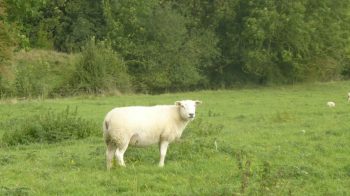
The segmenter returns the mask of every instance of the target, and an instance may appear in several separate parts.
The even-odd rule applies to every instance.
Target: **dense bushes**
[[[132,91],[130,78],[127,72],[126,65],[120,56],[110,48],[108,44],[104,42],[96,42],[92,39],[84,48],[81,55],[75,54],[69,54],[39,50],[34,50],[27,52],[23,51],[17,52],[12,61],[11,70],[11,77],[3,77],[0,73],[0,93],[1,97],[8,97],[13,96],[29,98],[32,97],[43,97],[41,98],[60,96],[66,96],[84,93],[122,93]]]
[[[14,89],[17,96],[22,97],[36,97],[38,96],[43,97],[47,97],[48,95],[54,87],[56,82],[51,66],[49,62],[37,62],[35,65],[27,62],[21,62],[17,64],[15,76],[16,76],[14,83]]]
[[[40,97],[44,98],[50,96],[60,95],[63,89],[68,89],[67,82],[72,77],[72,73],[75,67],[77,55],[69,55],[67,54],[42,50],[33,50],[28,52],[22,51],[16,52],[7,70],[7,74],[1,75],[0,73],[0,97],[8,97],[15,96],[23,98],[34,97]],[[67,93],[67,90],[63,91]]]
[[[83,92],[94,93],[98,93],[118,91],[125,92],[131,89],[130,81],[125,64],[119,55],[111,49],[111,48],[107,43],[103,42],[95,43],[95,39],[91,39],[83,50],[82,55],[77,64],[75,71],[72,76],[70,83],[74,91]]]
[[[286,84],[309,81],[328,81],[349,78],[349,72],[350,10],[350,5],[347,0],[338,0],[336,4],[331,0],[271,0],[265,1],[257,0],[189,1],[157,0],[142,1],[136,0],[70,1],[6,0],[0,5],[0,17],[5,20],[0,25],[8,24],[13,25],[19,48],[37,48],[52,49],[63,52],[83,52],[83,58],[77,65],[76,78],[63,86],[57,86],[55,92],[68,93],[77,92],[98,93],[117,90],[122,91],[132,89],[138,92],[157,92],[176,91],[203,88],[217,88],[249,83],[262,84]],[[10,56],[8,43],[10,31],[5,28],[0,28],[0,55]],[[31,88],[35,91],[43,91],[41,86],[33,83]],[[5,91],[6,81],[0,84],[1,91]],[[95,45],[90,44],[92,36],[97,40]],[[28,67],[37,65],[28,63]],[[0,76],[4,74],[0,68]],[[43,82],[41,79],[33,82]]]
[[[68,106],[64,111],[58,112],[50,110],[45,113],[38,115],[32,116],[17,122],[16,127],[14,127],[14,130],[5,132],[2,138],[2,145],[13,145],[35,143],[53,143],[58,142],[69,139],[80,139],[85,138],[93,134],[94,131],[98,130],[97,126],[90,121],[80,118],[77,114],[77,109],[71,111]]]
[[[4,3],[2,2],[0,2],[0,74],[2,71],[2,67],[7,59],[9,58],[11,54],[10,51],[11,42],[12,42],[9,32],[9,27],[4,22],[5,14]]]

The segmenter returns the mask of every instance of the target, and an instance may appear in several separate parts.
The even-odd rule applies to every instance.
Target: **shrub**
[[[106,92],[119,91],[124,92],[130,90],[130,82],[126,67],[123,61],[119,55],[111,49],[108,43],[103,42],[95,43],[95,39],[91,39],[83,50],[81,58],[77,65],[71,81],[71,85],[75,91],[87,93],[102,93]]]
[[[58,83],[62,80],[59,75],[54,75],[58,73],[53,70],[54,65],[49,62],[44,61],[43,63],[42,61],[35,64],[25,63],[19,63],[16,68],[16,78],[14,84],[17,96],[24,97],[47,97],[51,93]],[[65,73],[68,74],[70,73]]]
[[[77,55],[71,54],[66,54],[57,52],[41,50],[32,50],[30,51],[23,51],[17,52],[14,58],[13,68],[14,70],[14,80],[9,82],[12,83],[12,88],[15,95],[19,97],[40,97],[44,98],[49,96],[62,95],[61,92],[66,87],[67,82],[71,77],[74,67],[76,61]]]
[[[5,145],[9,146],[21,144],[38,143],[54,143],[69,139],[82,139],[87,137],[91,135],[96,128],[95,124],[87,120],[78,117],[77,113],[77,109],[71,111],[68,106],[64,111],[57,112],[50,110],[45,113],[38,115],[33,116],[23,120],[21,124],[17,127],[15,127],[13,131],[7,132],[3,135],[2,142]]]
[[[10,86],[8,79],[7,81],[6,78],[1,75],[1,72],[0,74],[0,98],[2,98],[10,96],[12,92]]]
[[[10,29],[10,25],[7,24],[3,22],[1,15],[2,15],[1,10],[1,2],[0,4],[0,74],[1,72],[1,67],[5,65],[3,64],[6,64],[6,61],[10,59],[12,55],[11,47],[14,45],[14,41],[11,36],[12,36],[9,29]]]

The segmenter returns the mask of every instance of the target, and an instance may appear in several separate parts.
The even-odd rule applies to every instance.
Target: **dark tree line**
[[[309,81],[325,81],[342,79],[350,77],[349,50],[350,0],[219,0],[96,0],[5,0],[0,5],[0,63],[10,56],[8,48],[10,43],[21,48],[40,48],[70,53],[80,53],[92,39],[103,44],[107,49],[114,50],[110,54],[117,54],[118,61],[122,60],[122,67],[126,67],[128,86],[137,91],[146,92],[157,92],[204,88],[217,88],[249,83],[260,84],[284,84]]]

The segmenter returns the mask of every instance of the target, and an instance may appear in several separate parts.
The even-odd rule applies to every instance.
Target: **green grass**
[[[346,95],[349,90],[350,82],[335,82],[330,83],[261,88],[211,91],[156,95],[128,95],[117,97],[80,97],[59,99],[22,101],[2,100],[0,104],[0,136],[28,116],[46,112],[48,109],[63,110],[68,106],[72,108],[78,107],[78,115],[97,124],[101,124],[105,114],[114,107],[132,105],[172,104],[175,100],[188,99],[199,99],[204,102],[198,109],[197,119],[185,130],[181,141],[170,144],[164,168],[156,167],[159,160],[157,145],[146,148],[129,148],[125,154],[126,168],[117,167],[108,172],[105,168],[105,146],[102,139],[102,131],[98,128],[94,136],[80,140],[70,140],[53,144],[34,144],[0,148],[0,195],[24,194],[33,195],[109,195],[114,194],[137,195],[285,195],[350,195],[350,123],[349,119],[350,105],[347,101]],[[336,108],[328,108],[325,103],[331,100],[336,102]]]

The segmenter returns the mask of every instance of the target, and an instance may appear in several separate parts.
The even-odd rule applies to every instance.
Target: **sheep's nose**
[[[192,118],[194,117],[194,113],[189,113],[189,117]]]

